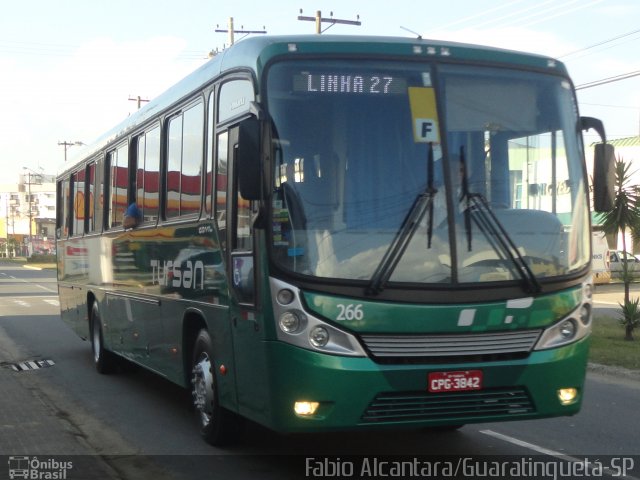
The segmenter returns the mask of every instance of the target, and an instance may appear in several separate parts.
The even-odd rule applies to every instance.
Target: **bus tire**
[[[91,344],[93,355],[94,364],[97,371],[102,374],[109,374],[116,370],[116,360],[113,354],[104,348],[104,341],[100,316],[97,303],[94,303],[91,312]]]
[[[192,400],[201,435],[206,442],[214,446],[223,446],[233,442],[238,437],[241,426],[238,417],[231,412],[220,406],[213,356],[212,342],[208,331],[203,329],[199,333],[194,343],[191,377],[191,388]]]

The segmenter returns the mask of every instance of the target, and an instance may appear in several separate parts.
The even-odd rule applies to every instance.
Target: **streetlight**
[[[67,151],[70,147],[75,145],[80,146],[85,145],[83,142],[79,141],[70,142],[68,141],[58,141],[58,145],[64,147],[64,157],[65,163],[67,160]]]
[[[37,172],[27,167],[23,166],[23,170],[27,170],[28,182],[27,180],[28,190],[28,208],[29,222],[28,253],[32,253],[33,248],[32,237],[32,229],[33,215],[32,208],[31,185],[31,178],[32,174],[35,174],[36,178],[39,178],[40,185],[42,182],[42,173]]]

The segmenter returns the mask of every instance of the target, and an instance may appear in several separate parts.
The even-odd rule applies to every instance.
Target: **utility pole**
[[[64,147],[64,160],[66,163],[67,159],[67,151],[69,147],[76,145],[80,145],[78,146],[84,145],[84,143],[80,141],[71,142],[65,141],[61,141],[63,142],[58,141],[58,145]]]
[[[23,170],[27,170],[27,184],[28,188],[27,199],[28,210],[29,224],[29,231],[27,251],[29,257],[33,252],[33,235],[32,231],[33,217],[33,212],[32,207],[33,201],[31,192],[32,178],[32,173],[36,175],[33,176],[37,179],[35,184],[40,185],[42,184],[42,174],[34,171],[27,167],[22,166]],[[24,174],[23,176],[23,182],[24,180]]]
[[[228,29],[220,29],[218,24],[215,32],[220,33],[229,33],[228,41],[230,46],[234,44],[234,33],[241,33],[246,35],[253,34],[267,34],[265,27],[263,25],[263,30],[245,30],[242,25],[239,31],[234,28],[234,22],[233,17],[229,17],[228,22]]]
[[[329,18],[323,18],[320,10],[316,11],[315,17],[307,16],[302,15],[303,11],[304,10],[300,9],[300,14],[296,19],[303,21],[314,21],[316,28],[315,33],[320,34],[324,32],[336,24],[343,24],[357,26],[361,26],[361,22],[359,20],[359,15],[356,16],[357,20],[335,19],[333,17],[333,13],[331,10]],[[322,23],[329,23],[330,25],[323,30],[322,29]]]
[[[138,95],[136,98],[132,98],[130,95],[128,99],[130,101],[136,101],[137,103],[137,107],[138,111],[141,107],[141,104],[144,102],[148,102],[151,100],[147,99],[142,99],[141,96]]]

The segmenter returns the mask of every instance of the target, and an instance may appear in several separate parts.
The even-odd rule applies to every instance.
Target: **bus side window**
[[[76,236],[80,236],[84,234],[85,208],[85,170],[83,169],[72,175],[72,190],[73,200],[71,206],[71,216],[72,220],[71,225],[71,235]]]
[[[113,228],[122,225],[123,216],[128,204],[129,169],[128,162],[128,148],[127,144],[123,144],[116,149],[108,153],[109,196],[108,227]]]
[[[222,246],[223,252],[226,251],[226,237],[227,227],[226,216],[227,201],[228,161],[228,132],[224,131],[217,136],[217,161],[215,171],[215,195],[214,212]]]
[[[95,201],[95,175],[96,165],[94,161],[87,166],[87,181],[88,191],[86,195],[86,201],[85,210],[87,213],[86,227],[87,226],[86,232],[89,233],[96,231],[95,218],[95,209],[94,205]]]
[[[93,206],[95,230],[97,232],[101,232],[103,228],[104,208],[104,197],[105,193],[104,178],[104,160],[101,156],[96,162],[96,170],[94,186],[93,202]]]
[[[199,213],[202,195],[201,188],[202,160],[204,137],[204,110],[203,103],[199,102],[169,120],[168,133],[167,160],[167,193],[165,202],[165,215],[169,218]]]
[[[137,205],[142,217],[142,222],[155,222],[158,216],[160,162],[160,127],[158,126],[138,137],[137,154],[137,168],[136,179],[137,193],[136,195]]]
[[[207,150],[205,158],[205,187],[204,194],[205,198],[204,205],[205,211],[208,217],[214,212],[214,201],[215,197],[214,182],[216,167],[214,153],[214,140],[215,121],[214,117],[215,113],[215,93],[213,90],[209,96],[207,119]]]
[[[238,184],[238,177],[237,160],[234,154],[237,150],[239,127],[230,130],[227,154],[227,159],[231,158],[233,162],[232,171],[232,186],[233,198],[231,212],[233,221],[231,234],[232,268],[232,282],[241,304],[255,304],[255,280],[253,245],[253,238],[254,234],[252,222],[253,213],[252,208],[252,202],[242,197]]]

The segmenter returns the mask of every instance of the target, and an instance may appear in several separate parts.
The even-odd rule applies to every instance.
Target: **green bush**
[[[53,254],[35,254],[30,257],[27,260],[28,263],[55,263],[56,261],[56,256]]]

